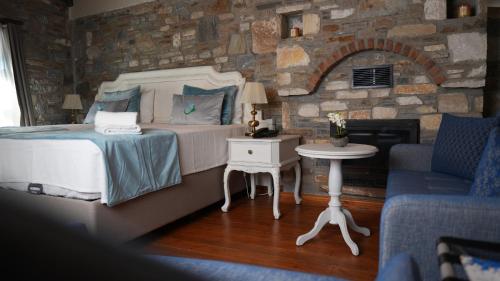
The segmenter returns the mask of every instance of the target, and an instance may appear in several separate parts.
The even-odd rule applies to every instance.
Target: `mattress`
[[[29,183],[43,184],[43,194],[88,200],[100,199],[103,204],[107,203],[106,191],[107,181],[102,151],[92,142],[88,140],[24,140],[0,139],[0,187],[23,191],[27,191]],[[188,175],[223,165],[228,161],[228,152],[226,138],[243,135],[245,130],[244,125],[179,125],[157,124],[140,124],[144,128],[153,128],[170,130],[176,132],[178,140],[181,175]],[[74,130],[93,127],[90,125],[68,125],[67,129]]]

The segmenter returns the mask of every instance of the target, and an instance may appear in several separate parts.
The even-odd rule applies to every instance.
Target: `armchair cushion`
[[[411,256],[405,253],[401,253],[392,258],[386,265],[379,273],[377,277],[376,281],[417,281],[421,280],[419,271],[418,266]]]
[[[412,194],[425,194],[429,195],[436,194],[461,195],[467,195],[470,189],[471,181],[461,178],[441,173],[416,171],[400,170],[391,170],[388,177],[386,193],[386,200],[397,195]]]
[[[478,166],[476,170],[474,181],[470,191],[470,195],[484,197],[500,197],[500,128],[497,127],[491,131],[485,148],[483,152]]]
[[[496,126],[498,126],[498,117],[486,118],[459,117],[448,114],[444,114],[442,120],[434,146],[431,169],[435,172],[445,173],[472,180],[488,137],[489,132]]]
[[[396,169],[397,170],[426,171],[431,171],[431,162],[433,149],[433,145],[427,144],[398,144],[391,147],[389,159],[389,168],[392,170]]]
[[[408,253],[414,258],[418,265],[423,280],[439,280],[439,265],[436,250],[436,242],[440,237],[445,236],[486,241],[500,241],[500,225],[498,221],[500,214],[500,198],[479,198],[471,196],[445,195],[402,195],[390,198],[385,202],[381,216],[379,268],[384,268],[391,258],[401,253]]]

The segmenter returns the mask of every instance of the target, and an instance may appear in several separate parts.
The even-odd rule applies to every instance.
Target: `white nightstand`
[[[270,173],[273,178],[274,196],[273,201],[273,212],[275,219],[279,219],[280,215],[279,207],[280,183],[280,171],[294,168],[296,179],[294,193],[296,204],[300,204],[301,200],[300,196],[301,172],[301,168],[299,162],[300,158],[295,150],[299,143],[300,135],[281,135],[273,138],[263,138],[257,139],[249,137],[237,137],[227,139],[229,147],[229,159],[227,167],[224,174],[224,181],[225,203],[221,208],[223,212],[227,212],[231,202],[231,200],[228,183],[228,177],[231,171],[236,170],[251,174],[251,198],[255,199],[255,173]],[[269,195],[273,195],[273,192],[269,188]]]

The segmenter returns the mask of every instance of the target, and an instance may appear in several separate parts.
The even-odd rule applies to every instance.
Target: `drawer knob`
[[[248,150],[248,154],[251,155],[253,154],[253,151],[252,150]]]

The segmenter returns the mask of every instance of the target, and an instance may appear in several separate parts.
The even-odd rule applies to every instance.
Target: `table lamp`
[[[256,104],[267,104],[267,99],[265,89],[263,84],[259,82],[247,82],[244,89],[242,99],[242,103],[247,103],[252,105],[252,112],[251,110],[252,119],[248,123],[252,131],[247,135],[252,136],[255,134],[255,128],[259,126],[259,122],[254,118],[257,113],[256,108]]]
[[[70,94],[66,95],[63,103],[62,108],[67,110],[71,110],[71,123],[74,124],[76,123],[76,112],[77,110],[81,110],[83,109],[80,97],[80,95],[76,94]]]

